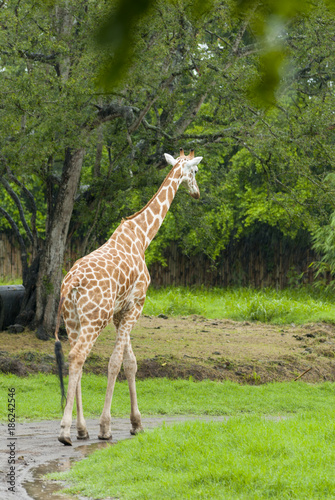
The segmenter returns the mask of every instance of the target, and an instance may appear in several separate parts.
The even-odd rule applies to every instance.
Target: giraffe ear
[[[172,165],[173,167],[177,162],[176,158],[175,160],[171,155],[165,153],[164,155],[167,162],[167,163]]]
[[[191,167],[194,166],[198,165],[200,163],[203,158],[204,157],[196,157],[192,159],[187,161],[187,166]]]

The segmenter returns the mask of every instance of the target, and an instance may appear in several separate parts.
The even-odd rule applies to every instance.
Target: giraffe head
[[[200,199],[200,192],[196,181],[195,176],[198,170],[197,166],[201,161],[203,157],[194,157],[194,149],[191,150],[188,156],[185,156],[183,149],[180,149],[180,156],[176,159],[169,154],[165,154],[165,158],[168,163],[174,166],[178,163],[181,165],[182,171],[182,181],[187,187],[191,196],[196,199]]]

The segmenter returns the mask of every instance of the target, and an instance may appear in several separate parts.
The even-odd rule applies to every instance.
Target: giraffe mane
[[[126,220],[130,220],[141,214],[150,204],[160,193],[161,191],[166,185],[172,174],[180,163],[180,158],[167,175],[158,190],[147,203],[142,209],[132,215],[128,217],[126,217]]]

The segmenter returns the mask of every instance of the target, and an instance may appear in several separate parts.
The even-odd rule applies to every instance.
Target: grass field
[[[50,476],[74,484],[67,491],[95,498],[148,499],[233,499],[237,500],[268,499],[329,499],[335,497],[335,477],[334,473],[335,453],[334,441],[335,437],[334,416],[333,412],[309,415],[303,414],[287,420],[271,421],[255,416],[230,418],[226,423],[189,422],[154,430],[138,436],[133,441],[123,441],[112,447],[98,451],[84,460],[76,464],[67,472]]]
[[[291,323],[302,324],[308,322],[322,322],[335,323],[335,314],[334,299],[331,294],[308,287],[296,289],[291,288],[282,290],[267,288],[259,290],[248,288],[193,288],[171,287],[157,290],[150,288],[148,292],[144,308],[144,314],[155,315],[162,313],[168,315],[184,316],[194,314],[201,315],[208,318],[256,321],[277,324],[286,324]]]
[[[258,321],[266,323],[278,324],[324,322],[335,324],[335,315],[334,298],[331,293],[324,290],[306,286],[298,288],[289,288],[282,290],[276,290],[272,288],[257,289],[238,287],[233,288],[175,287],[156,289],[149,287],[143,313],[149,315],[164,314],[174,316],[185,316],[195,314],[214,319],[231,319],[237,321]],[[19,284],[21,280],[3,281],[0,285],[9,284]]]
[[[234,416],[244,414],[271,415],[288,415],[306,413],[333,412],[335,392],[335,385],[329,382],[312,385],[299,382],[266,384],[258,386],[241,385],[227,381],[222,383],[213,381],[196,382],[189,380],[145,379],[137,382],[137,390],[140,410],[143,415],[225,415]],[[11,375],[0,374],[0,419],[7,420],[6,403],[8,388],[15,388],[16,396],[16,420],[57,419],[61,417],[59,381],[56,376],[40,374],[22,378]],[[100,417],[104,402],[107,380],[104,376],[86,375],[82,381],[84,413],[86,417]],[[116,382],[112,405],[112,416],[128,416],[130,409],[128,386],[126,382]]]
[[[140,409],[143,415],[226,415],[230,417],[226,422],[190,422],[148,431],[133,439],[96,452],[64,473],[52,475],[53,478],[66,480],[71,492],[95,498],[146,499],[269,499],[326,499],[335,497],[335,448],[334,403],[335,385],[330,382],[312,385],[299,382],[266,384],[259,386],[242,385],[226,382],[155,379],[147,379],[137,383]],[[1,419],[6,420],[6,400],[8,388],[16,388],[16,420],[61,419],[59,384],[56,376],[40,374],[22,378],[11,375],[0,375]],[[101,412],[106,388],[106,377],[90,375],[83,379],[83,396],[85,417],[98,417]],[[112,405],[112,416],[129,416],[129,399],[127,383],[117,382]]]
[[[100,450],[73,466],[71,470],[52,477],[64,479],[69,483],[71,492],[95,498],[145,499],[268,499],[335,499],[335,442],[334,408],[335,384],[328,382],[311,385],[303,382],[271,383],[260,385],[240,385],[229,381],[219,382],[206,380],[199,382],[190,380],[147,379],[136,382],[141,415],[228,415],[228,422],[190,422],[148,431],[130,441],[120,442],[115,446]],[[197,289],[172,288],[165,290],[149,290],[143,314],[154,316],[162,313],[171,316],[201,315],[207,318],[252,321],[276,324],[335,323],[335,313],[332,298],[324,292],[306,289],[276,291],[271,289],[258,290],[244,289]],[[0,420],[7,421],[6,405],[8,388],[16,388],[16,421],[61,418],[59,381],[56,376],[39,374],[21,378],[11,375],[0,374]],[[84,413],[87,418],[100,417],[103,405],[107,381],[105,375],[85,375],[82,382]],[[112,416],[128,416],[130,408],[127,382],[117,382],[112,403]],[[315,337],[307,341],[305,333],[303,343],[310,342],[313,352],[308,359],[310,363],[321,359],[316,342],[323,336],[329,347],[326,360],[333,361],[333,340],[330,332],[315,333]],[[158,331],[147,325],[149,341],[144,356],[148,357],[159,340],[163,327]],[[227,353],[232,342],[224,341],[228,326],[218,325],[220,351]],[[284,342],[291,333],[282,329],[278,337]],[[201,339],[201,332],[190,331],[194,339]],[[274,332],[268,337],[262,336],[262,343],[270,340]],[[296,358],[307,360],[299,351]],[[281,328],[262,325],[268,329]]]

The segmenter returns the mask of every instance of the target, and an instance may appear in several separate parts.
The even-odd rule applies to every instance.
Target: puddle
[[[113,445],[115,443],[109,442],[100,442],[88,445],[84,445],[76,447],[76,451],[79,451],[78,456],[74,457],[64,457],[60,459],[50,461],[44,464],[37,466],[32,472],[33,479],[22,483],[23,487],[31,498],[35,500],[48,500],[52,494],[52,500],[78,500],[78,496],[73,496],[68,494],[62,493],[62,489],[65,488],[64,483],[52,480],[47,480],[43,478],[47,473],[60,472],[70,469],[73,463],[82,459],[88,456],[95,451],[99,449],[108,447]]]

